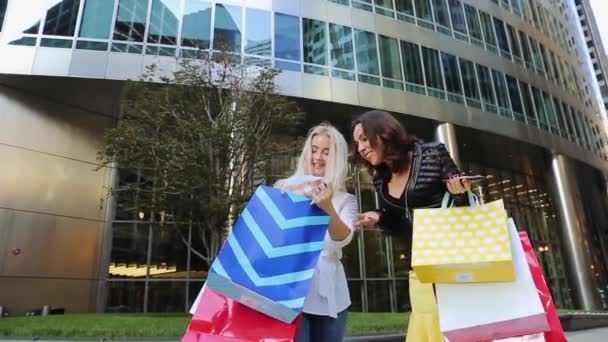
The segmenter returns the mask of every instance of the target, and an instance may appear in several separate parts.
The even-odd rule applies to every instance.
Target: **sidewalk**
[[[567,333],[569,342],[604,342],[608,341],[608,328],[601,328],[599,329],[587,330]]]

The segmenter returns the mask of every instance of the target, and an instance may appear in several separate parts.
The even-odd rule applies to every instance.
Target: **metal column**
[[[568,158],[560,154],[556,154],[552,158],[551,166],[556,207],[561,219],[562,224],[560,230],[566,262],[573,287],[573,298],[576,304],[580,309],[591,310],[600,308],[599,298],[595,288],[591,270],[591,258],[587,241],[587,227],[585,227],[584,211],[581,205],[580,196],[576,182],[576,175]]]
[[[444,144],[448,150],[452,158],[458,167],[461,168],[460,155],[458,149],[457,138],[455,128],[453,124],[449,123],[439,123],[436,128],[435,135],[435,139],[440,142]]]

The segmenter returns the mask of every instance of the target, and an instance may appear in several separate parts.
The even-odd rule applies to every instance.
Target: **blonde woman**
[[[322,124],[311,128],[304,144],[294,176],[311,176],[322,177],[322,180],[315,182],[306,189],[290,189],[300,192],[309,197],[330,216],[330,222],[319,261],[316,268],[312,283],[304,303],[302,319],[295,342],[338,342],[343,340],[346,326],[347,310],[351,303],[344,269],[341,262],[342,248],[349,244],[353,237],[358,210],[355,196],[346,192],[345,182],[348,170],[347,152],[348,146],[342,134],[334,126]],[[276,187],[283,187],[285,181],[278,181]]]

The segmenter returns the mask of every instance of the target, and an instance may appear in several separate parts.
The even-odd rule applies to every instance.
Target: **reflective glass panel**
[[[489,70],[487,67],[477,64],[477,71],[480,84],[481,94],[484,102],[494,105],[495,103],[493,86],[492,81]]]
[[[145,284],[143,281],[139,282],[109,281],[111,282],[107,282],[107,296],[105,309],[107,313],[123,313],[125,312],[134,313],[144,312]]]
[[[517,34],[517,32],[512,25],[507,24],[507,30],[511,44],[511,48],[512,52],[515,56],[520,58],[522,57],[521,53],[521,49],[519,44],[519,40]]]
[[[452,21],[453,29],[464,34],[467,34],[467,29],[465,19],[465,15],[462,4],[461,0],[448,0]]]
[[[180,9],[180,0],[153,0],[148,37],[148,42],[151,43],[169,45],[176,45],[178,25],[178,17]]]
[[[401,60],[399,52],[399,42],[395,39],[380,35],[379,38],[380,53],[381,59],[382,75],[385,77],[397,80],[402,80]]]
[[[379,75],[379,65],[375,34],[367,31],[355,30],[355,37],[357,53],[357,66],[358,72],[374,75]]]
[[[150,282],[148,296],[148,312],[178,312],[183,313],[186,309],[186,303],[185,298],[187,287],[186,288],[187,283],[184,281],[174,281],[170,282],[164,281],[162,282]]]
[[[527,36],[524,32],[518,30],[519,34],[519,35],[522,53],[524,60],[526,64],[531,65],[533,61],[532,60],[531,53]]]
[[[547,93],[543,91],[542,94],[543,95],[544,105],[547,117],[548,122],[554,131],[554,133],[557,133],[559,128],[558,129],[558,124],[554,106],[553,107],[553,102],[551,97]]]
[[[475,71],[474,63],[460,58],[460,66],[463,80],[464,88],[464,92],[466,97],[476,99],[480,99]]]
[[[493,46],[496,46],[496,40],[495,36],[493,23],[491,18],[490,15],[482,11],[479,11],[483,28],[484,38],[486,43]]]
[[[327,51],[326,44],[327,40],[326,35],[326,24],[322,21],[305,18],[303,20],[303,46],[304,62],[319,65],[327,65]]]
[[[532,124],[536,126],[536,117],[534,105],[533,100],[531,97],[529,86],[527,83],[523,82],[520,81],[520,87],[525,113],[530,121],[531,119],[534,124]]]
[[[508,92],[505,83],[504,74],[501,72],[492,69],[492,74],[494,85],[496,92],[498,103],[499,106],[505,109],[509,110],[509,103]]]
[[[447,28],[451,28],[450,21],[449,12],[448,7],[446,1],[448,0],[432,0],[434,11],[435,16],[435,20],[438,24],[443,26]]]
[[[515,113],[522,114],[524,113],[518,85],[517,80],[510,76],[506,74],[506,80],[512,109]]]
[[[427,86],[438,89],[444,90],[444,87],[441,72],[441,66],[438,51],[427,47],[422,47],[422,51],[425,69],[426,81]]]
[[[465,9],[467,22],[470,36],[478,40],[483,40],[482,33],[482,29],[481,25],[476,8],[465,3]]]
[[[458,62],[456,56],[445,53],[441,53],[443,67],[445,80],[447,91],[452,93],[461,94],[462,92],[461,86],[458,66]]]
[[[113,223],[112,246],[109,273],[109,278],[118,278],[129,279],[146,278],[147,272],[148,238],[149,232],[149,228],[148,224],[131,223]]]
[[[495,30],[498,40],[498,42],[500,49],[510,54],[510,50],[508,40],[503,21],[502,21],[498,19],[494,18],[494,22]]]
[[[536,87],[531,86],[532,94],[533,101],[534,101],[537,114],[539,122],[541,126],[541,128],[546,129],[548,128],[545,110],[541,93]]]
[[[397,11],[403,13],[413,16],[414,14],[414,6],[413,1],[415,0],[395,0],[395,4],[396,8]]]
[[[560,130],[562,136],[565,137],[569,134],[568,127],[565,120],[564,121],[564,116],[562,108],[559,101],[556,97],[552,97],[553,103],[553,108],[554,108],[556,113],[555,113],[559,124]]]
[[[418,18],[433,22],[433,20],[430,3],[430,0],[413,0],[415,5],[416,15]]]
[[[424,85],[423,65],[420,54],[419,46],[415,44],[405,41],[401,41],[403,63],[405,71],[405,79],[407,82],[414,83],[420,85]]]
[[[232,52],[240,52],[241,48],[242,16],[242,8],[240,7],[220,4],[216,4],[215,13],[214,33],[213,50],[222,50]]]
[[[275,57],[295,61],[300,61],[300,25],[298,17],[279,13],[275,13]]]
[[[80,26],[79,36],[86,38],[109,39],[112,21],[114,6],[114,1],[100,0],[86,0],[84,6],[83,15]]]
[[[2,30],[2,28],[5,15],[7,7],[7,1],[9,0],[0,0],[0,33]]]
[[[329,30],[331,58],[332,66],[338,68],[352,70],[354,69],[354,55],[352,37],[352,30],[350,27],[329,23]]]
[[[145,33],[147,12],[148,0],[119,0],[119,5],[118,12],[115,24],[114,35],[114,40],[122,40],[139,42],[143,42]]]
[[[260,56],[271,56],[271,13],[269,12],[251,8],[247,8],[246,13],[246,30],[245,53]]]
[[[391,309],[391,281],[387,280],[368,280],[367,283],[368,309],[369,312],[389,312]]]
[[[184,13],[182,25],[182,46],[190,47],[194,47],[202,49],[208,49],[210,46],[210,32],[212,8],[210,2],[205,0],[186,0],[184,9]]]
[[[57,3],[48,10],[46,16],[43,32],[44,35],[65,36],[74,36],[76,23],[78,15],[80,0],[64,0]]]

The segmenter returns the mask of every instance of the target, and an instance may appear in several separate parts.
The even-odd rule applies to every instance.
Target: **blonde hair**
[[[335,190],[342,191],[346,191],[346,186],[345,184],[348,173],[348,146],[344,137],[335,127],[327,123],[323,123],[310,129],[308,134],[302,151],[298,159],[296,170],[293,176],[298,176],[311,175],[310,168],[310,160],[312,153],[312,139],[317,135],[326,135],[330,140],[329,154],[324,179],[332,184]]]

